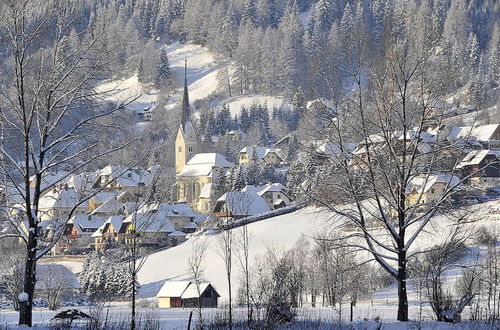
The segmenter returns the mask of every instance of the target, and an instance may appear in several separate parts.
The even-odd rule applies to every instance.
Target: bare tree
[[[233,256],[234,241],[233,234],[233,229],[228,229],[220,233],[217,237],[217,241],[219,248],[219,253],[225,265],[225,269],[228,286],[228,298],[229,320],[229,329],[232,329],[233,324],[232,309],[232,270],[233,262],[232,264]]]
[[[466,247],[466,238],[456,231],[443,243],[436,246],[429,251],[415,258],[412,267],[415,274],[422,279],[422,287],[425,297],[429,299],[430,305],[435,314],[438,321],[455,322],[460,321],[460,315],[465,307],[470,304],[473,298],[478,294],[479,272],[479,268],[477,262],[469,265],[460,260],[471,254]],[[457,269],[462,270],[462,274],[457,281],[454,291],[446,287],[445,282],[446,273]]]
[[[247,325],[250,327],[252,321],[253,313],[253,305],[250,300],[250,266],[249,262],[250,240],[250,236],[247,225],[245,225],[240,227],[239,232],[237,253],[239,264],[243,274],[245,290],[245,302],[247,310]]]
[[[123,105],[112,106],[100,102],[99,94],[92,88],[104,63],[105,55],[94,48],[101,32],[86,35],[82,42],[76,43],[74,38],[80,39],[84,34],[70,36],[70,31],[78,22],[78,17],[71,3],[62,1],[10,0],[0,3],[0,24],[6,35],[5,50],[11,57],[2,64],[0,83],[0,120],[7,133],[1,147],[2,160],[1,173],[12,196],[17,194],[22,206],[21,210],[27,221],[26,232],[18,225],[25,219],[9,217],[17,236],[22,238],[26,244],[23,291],[19,296],[20,307],[19,324],[32,326],[32,310],[36,279],[36,265],[38,260],[51,250],[63,233],[56,233],[53,240],[43,248],[39,247],[40,198],[49,187],[44,185],[44,178],[49,172],[67,168],[69,175],[87,167],[98,159],[128,145],[117,137],[119,132],[113,122],[120,120],[116,115]],[[91,194],[78,200],[63,222],[67,222],[77,207],[89,199]],[[99,148],[103,139],[108,146],[104,150]],[[12,204],[8,203],[5,207],[13,209]],[[112,121],[106,119],[113,116]]]
[[[367,51],[367,45],[356,41],[340,68],[347,77],[340,86],[332,86],[334,108],[322,109],[305,119],[310,121],[309,129],[333,146],[328,164],[318,166],[318,173],[306,179],[314,182],[314,188],[304,191],[308,196],[334,214],[334,225],[346,234],[338,240],[347,246],[366,251],[398,282],[398,305],[397,320],[408,321],[408,297],[407,292],[408,260],[414,253],[414,244],[432,223],[436,215],[448,213],[453,206],[453,197],[459,193],[461,185],[472,176],[461,176],[458,165],[464,146],[447,140],[442,134],[432,134],[432,130],[443,126],[450,113],[442,104],[447,94],[440,76],[436,72],[440,68],[431,55],[435,53],[435,49],[426,37],[418,38],[407,31],[408,35],[388,35],[386,49],[380,61],[373,62]],[[428,192],[437,177],[440,181],[439,192]],[[348,147],[349,143],[358,143],[355,151]]]
[[[190,257],[188,261],[188,267],[187,271],[190,275],[196,286],[198,297],[198,303],[197,307],[198,317],[198,322],[197,327],[202,330],[204,326],[202,311],[203,306],[201,296],[201,284],[203,280],[204,272],[203,264],[207,247],[207,241],[201,237],[196,237],[192,245],[192,252]]]

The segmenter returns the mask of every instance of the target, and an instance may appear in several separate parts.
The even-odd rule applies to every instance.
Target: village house
[[[76,251],[90,249],[94,242],[92,236],[105,222],[104,218],[96,216],[84,215],[77,215],[79,216],[74,216],[69,220],[64,229],[62,238],[58,241],[53,252],[58,253],[71,250]]]
[[[248,166],[254,157],[259,164],[263,166],[270,165],[280,165],[283,161],[282,157],[278,154],[278,150],[273,148],[265,147],[257,147],[247,146],[240,150],[238,159],[239,165]]]
[[[417,205],[420,209],[425,210],[430,206],[440,201],[449,190],[458,190],[459,188],[460,179],[454,175],[446,173],[436,173],[438,174],[422,175],[413,178],[407,188],[407,206],[412,206]]]
[[[260,214],[271,211],[263,197],[260,196],[252,192],[227,192],[216,201],[213,211],[216,216],[237,219]]]
[[[94,238],[94,244],[95,250],[100,251],[107,249],[107,248],[116,246],[122,243],[118,234],[123,222],[125,219],[125,217],[116,215],[108,218],[104,224],[100,227],[92,234],[92,238]]]
[[[127,168],[123,166],[117,166],[109,165],[100,170],[97,171],[97,179],[93,187],[96,188],[100,188],[106,191],[110,191],[119,192],[128,191],[138,197],[141,198],[147,187],[150,183],[152,178],[152,173],[147,170],[140,168]]]
[[[465,178],[472,175],[472,181],[477,181],[483,183],[500,183],[500,150],[473,150],[469,152],[457,166],[457,169],[461,171],[461,176]]]
[[[210,283],[201,283],[197,286],[195,283],[188,281],[166,281],[156,296],[158,299],[158,308],[188,308],[197,307],[201,301],[201,307],[206,308],[218,308],[218,299],[220,295]]]
[[[98,207],[93,210],[93,211],[89,214],[104,217],[108,217],[116,215],[120,213],[120,212],[123,207],[123,203],[122,203],[115,198],[113,197],[106,201]]]
[[[461,144],[464,146],[464,151],[467,152],[474,149],[500,149],[500,124],[493,124],[489,125],[468,126],[460,127],[454,127],[451,131],[447,138],[451,142]]]
[[[168,234],[175,232],[175,228],[169,219],[164,214],[158,213],[133,213],[126,218],[123,222],[118,233],[118,240],[124,244],[124,248],[129,251],[131,250],[135,240],[136,247],[143,252],[149,251],[170,245],[169,244]]]
[[[81,196],[76,192],[74,188],[70,188],[66,185],[60,185],[56,187],[54,185],[49,191],[40,198],[39,205],[39,217],[41,221],[60,219],[63,220],[67,219],[70,215],[71,211],[73,211],[72,215],[83,215],[87,213],[89,203],[81,201]]]
[[[292,201],[291,197],[285,192],[286,188],[280,183],[272,183],[261,186],[256,186],[248,185],[243,188],[242,192],[254,193],[264,198],[265,201],[270,209],[277,209],[289,205]]]
[[[116,198],[116,192],[106,191],[100,191],[89,199],[88,204],[88,213],[91,213],[102,205],[107,201]]]

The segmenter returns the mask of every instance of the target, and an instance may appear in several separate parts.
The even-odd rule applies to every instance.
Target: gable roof
[[[193,283],[191,283],[183,293],[181,296],[182,299],[188,299],[197,298],[201,296],[209,287],[212,287],[215,292],[218,296],[220,296],[210,283],[200,283],[199,286],[199,291],[197,285]]]
[[[451,131],[447,138],[452,141],[457,139],[472,140],[476,140],[482,142],[486,142],[492,139],[493,134],[499,129],[499,124],[492,124],[490,125],[484,125],[472,127],[473,126],[454,127]]]
[[[182,170],[179,174],[179,176],[189,177],[204,176],[209,176],[215,166],[216,167],[227,168],[232,166],[233,164],[225,159],[223,156],[217,153],[198,153],[193,156],[186,164]]]
[[[111,198],[105,202],[97,208],[91,213],[91,215],[99,213],[116,213],[123,207],[123,203],[120,202],[114,198]]]
[[[253,157],[254,152],[256,153],[256,157],[258,160],[262,160],[264,158],[270,153],[274,153],[279,157],[281,158],[278,154],[277,150],[273,148],[265,147],[257,147],[247,146],[240,150],[240,153],[245,153],[249,155],[249,157]]]
[[[265,201],[262,197],[254,193],[242,192],[227,192],[218,199],[214,208],[220,212],[224,203],[233,216],[249,216],[264,213],[269,211],[269,207]]]
[[[103,217],[92,215],[78,215],[72,217],[68,222],[68,224],[73,224],[80,235],[85,233],[89,234],[93,232],[102,226],[105,222]]]
[[[458,169],[461,169],[467,166],[479,165],[489,154],[498,158],[500,157],[500,150],[473,150],[467,154],[457,166]]]
[[[415,189],[417,193],[421,194],[426,193],[432,188],[434,184],[439,183],[443,183],[447,185],[448,189],[457,188],[456,186],[460,183],[460,179],[456,176],[448,173],[437,173],[439,174],[421,175],[417,176],[413,178],[407,188],[407,192],[410,193]]]
[[[49,191],[40,198],[40,209],[51,208],[71,208],[75,206],[80,200],[80,196],[74,188],[63,187],[62,189],[54,191]],[[88,204],[86,201],[78,206],[80,208],[86,208]]]
[[[190,281],[166,281],[161,288],[157,294],[156,297],[181,297],[182,295],[191,283]]]

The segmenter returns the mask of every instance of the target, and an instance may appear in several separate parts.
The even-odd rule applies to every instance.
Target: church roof
[[[231,167],[233,164],[225,159],[223,156],[217,153],[198,153],[193,156],[187,163],[179,174],[179,176],[187,177],[200,176],[209,176],[211,172],[214,167],[219,167],[224,168]]]

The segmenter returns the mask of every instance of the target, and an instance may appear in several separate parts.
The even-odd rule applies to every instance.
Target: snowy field
[[[154,296],[166,280],[181,280],[190,278],[186,272],[189,258],[192,254],[195,239],[205,240],[207,248],[204,261],[204,277],[213,284],[221,296],[223,302],[227,297],[227,284],[225,278],[221,274],[224,268],[224,264],[218,250],[217,235],[201,235],[175,247],[157,252],[149,256],[139,273],[138,278],[141,286],[140,296],[144,298]],[[308,207],[295,212],[248,224],[248,231],[250,235],[250,268],[256,257],[265,253],[269,249],[284,251],[293,247],[298,244],[312,244],[309,238],[332,227],[331,214],[320,212],[318,208]],[[500,201],[497,200],[469,207],[470,220],[475,222],[467,225],[467,230],[474,232],[477,227],[483,225],[493,225],[500,220]],[[415,241],[413,249],[425,248],[439,243],[445,240],[451,228],[449,221],[446,217],[439,217],[427,228],[428,232],[424,233]],[[233,285],[233,296],[236,296],[240,278],[236,278]],[[395,300],[396,294],[395,289],[391,291]],[[238,228],[234,234],[238,236]]]
[[[455,329],[498,329],[491,325],[474,323],[465,321],[458,324],[441,323],[429,321],[425,311],[421,321],[412,321],[405,323],[393,321],[392,315],[395,311],[395,307],[391,305],[387,306],[381,306],[375,302],[373,308],[370,303],[362,303],[354,308],[354,323],[349,322],[348,308],[346,304],[343,320],[339,323],[338,318],[338,311],[330,308],[306,308],[297,310],[297,319],[293,325],[283,325],[280,329],[364,329],[368,330],[383,329],[387,330],[408,329],[434,329],[438,330]],[[197,320],[197,311],[185,308],[162,309],[156,308],[139,308],[138,316],[148,315],[159,321],[160,328],[166,330],[178,330],[187,328],[189,314],[193,311],[193,323]],[[107,320],[107,325],[122,324],[130,320],[130,308],[127,304],[122,303],[103,306],[96,308],[79,308],[92,315],[100,314],[102,320]],[[45,309],[34,309],[33,316],[34,329],[57,329],[51,319],[56,313]],[[20,329],[16,326],[18,315],[15,311],[0,310],[0,329]],[[203,309],[203,317],[205,322],[225,312],[221,309]],[[245,310],[236,308],[234,312],[234,319],[244,322],[246,315]],[[338,327],[340,323],[345,327]],[[414,307],[411,311],[417,311]],[[74,329],[80,328],[75,325]]]
[[[138,305],[143,306],[140,312],[156,316],[160,321],[164,329],[185,329],[191,309],[158,309],[155,296],[165,280],[177,280],[188,279],[187,262],[192,252],[193,243],[197,240],[206,240],[207,248],[203,265],[205,279],[211,282],[221,296],[220,303],[224,304],[227,299],[227,286],[223,274],[224,264],[218,252],[216,234],[207,234],[191,238],[186,242],[178,246],[157,252],[149,256],[139,274],[138,279],[141,285]],[[433,315],[428,305],[419,303],[412,280],[408,280],[410,322],[406,324],[395,322],[397,307],[397,288],[395,282],[388,287],[375,291],[372,296],[358,302],[354,309],[353,317],[355,322],[354,329],[377,329],[378,321],[383,323],[382,329],[411,329],[418,328],[415,323],[417,319],[423,321],[421,329],[484,329],[495,328],[489,325],[463,322],[456,325],[431,322]],[[286,250],[297,244],[305,244],[315,233],[331,226],[329,215],[316,208],[308,207],[295,212],[253,223],[248,225],[250,236],[250,262],[270,248],[276,250]],[[467,207],[471,222],[466,226],[473,233],[476,228],[483,225],[498,228],[500,224],[500,200]],[[339,311],[332,308],[304,308],[297,311],[297,321],[321,320],[331,325],[338,321]],[[426,247],[444,240],[450,227],[447,218],[439,217],[432,228],[416,242],[416,248]],[[129,318],[129,310],[128,303],[113,303],[104,307],[100,313],[108,313],[110,322]],[[47,326],[54,313],[44,309],[35,309],[34,322],[42,328]],[[14,311],[0,309],[0,330],[2,324],[16,325],[18,314]],[[239,284],[238,267],[235,268],[233,281],[234,297]],[[221,314],[224,310],[206,309],[204,318],[209,319],[215,314]],[[81,269],[77,262],[63,261],[72,271],[77,272]],[[342,305],[342,320],[349,321],[349,305]],[[237,318],[244,319],[245,311],[240,309],[236,313]],[[468,319],[470,311],[468,306],[462,314],[464,320]],[[83,311],[94,312],[95,308],[81,307]],[[452,279],[457,274],[446,274]],[[301,329],[295,323],[294,329]],[[332,329],[326,326],[318,329]]]

